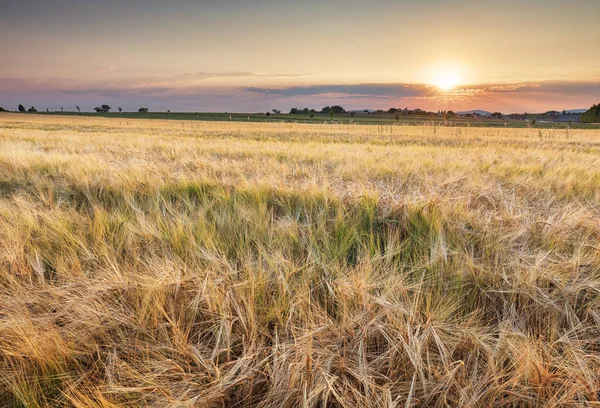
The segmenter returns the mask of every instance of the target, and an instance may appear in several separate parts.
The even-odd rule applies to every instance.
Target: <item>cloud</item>
[[[398,83],[333,84],[282,86],[249,86],[253,79],[259,78],[267,83],[287,82],[287,78],[310,75],[300,74],[265,74],[246,72],[218,73],[211,72],[196,72],[170,76],[126,78],[98,81],[63,78],[48,78],[36,80],[28,80],[20,78],[0,78],[0,104],[11,106],[20,103],[34,104],[39,107],[81,104],[91,104],[90,109],[103,102],[132,107],[143,105],[155,110],[162,109],[198,111],[260,111],[273,108],[286,109],[296,106],[318,107],[333,104],[341,104],[349,108],[362,108],[417,107],[430,110],[445,109],[465,110],[473,109],[499,110],[504,112],[580,108],[600,102],[600,81],[552,81],[464,85],[448,93],[443,93],[433,86],[424,84]]]
[[[388,99],[392,98],[415,97],[431,95],[437,93],[431,86],[419,84],[387,84],[369,84],[347,85],[326,85],[304,86],[298,86],[282,88],[256,87],[247,87],[243,89],[248,92],[285,97],[309,96],[331,94],[354,96],[364,96]]]
[[[338,85],[296,86],[279,88],[269,87],[245,87],[244,91],[268,95],[287,97],[312,96],[330,94],[388,99],[395,98],[425,98],[439,96],[443,94],[433,86],[422,84],[383,83],[370,83],[372,84]],[[505,84],[489,84],[467,85],[462,86],[449,93],[443,93],[444,98],[448,96],[488,95],[499,93],[536,93],[600,95],[600,82],[552,81],[532,82]]]

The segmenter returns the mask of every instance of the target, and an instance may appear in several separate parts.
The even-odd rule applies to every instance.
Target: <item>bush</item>
[[[149,109],[144,107],[142,107],[137,111],[140,113],[148,113]]]
[[[24,106],[20,104],[18,107],[19,112],[23,112],[22,113],[26,112],[26,110]]]
[[[593,105],[589,110],[581,115],[580,121],[584,123],[600,123],[600,104],[596,104],[598,105]]]

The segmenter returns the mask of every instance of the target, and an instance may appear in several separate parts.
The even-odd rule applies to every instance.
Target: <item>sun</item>
[[[434,75],[433,82],[434,85],[444,92],[447,92],[457,87],[460,83],[460,76],[457,71],[449,70],[441,70]]]

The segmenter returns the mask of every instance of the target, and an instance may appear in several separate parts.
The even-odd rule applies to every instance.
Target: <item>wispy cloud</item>
[[[247,72],[220,73],[216,72],[194,72],[181,75],[127,78],[99,81],[89,81],[65,78],[50,78],[35,80],[15,78],[0,78],[0,105],[10,103],[27,103],[45,105],[83,103],[97,104],[105,101],[127,105],[143,104],[155,109],[254,111],[277,107],[283,109],[295,106],[306,106],[317,107],[323,104],[339,103],[351,108],[373,107],[378,108],[411,106],[426,109],[451,108],[456,109],[479,108],[493,110],[512,111],[577,108],[600,102],[600,81],[551,81],[468,85],[462,86],[449,93],[442,93],[435,87],[426,84],[394,83],[335,84],[282,86],[250,86],[253,80],[266,78],[271,84],[274,77],[284,82],[293,82],[296,77],[311,77],[306,74],[266,74]]]
[[[375,98],[389,99],[393,98],[416,97],[435,94],[437,92],[431,86],[419,84],[415,84],[387,83],[388,84],[368,84],[346,85],[327,85],[305,86],[297,86],[281,88],[265,87],[247,87],[243,89],[247,92],[259,93],[262,94],[286,97],[309,96],[331,94],[354,96],[365,96]]]
[[[421,84],[384,83],[378,84],[336,85],[301,86],[283,87],[245,87],[244,91],[284,97],[313,96],[327,94],[338,94],[352,96],[358,96],[387,99],[402,98],[436,97],[443,94],[433,86]],[[482,84],[461,86],[449,93],[443,93],[444,97],[452,96],[487,95],[498,93],[537,93],[570,94],[600,95],[600,82],[552,81],[532,82],[505,84]]]

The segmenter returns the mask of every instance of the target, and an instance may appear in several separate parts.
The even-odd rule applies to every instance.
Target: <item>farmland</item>
[[[329,114],[318,113],[308,114],[279,114],[253,113],[161,112],[103,112],[99,113],[81,112],[39,112],[39,115],[54,117],[100,117],[112,119],[114,123],[124,123],[131,119],[156,120],[166,120],[183,122],[212,121],[222,121],[240,123],[286,123],[309,124],[353,124],[379,126],[391,125],[414,126],[439,126],[468,127],[494,127],[527,128],[532,127],[531,118],[536,118],[535,127],[543,129],[600,129],[600,125],[581,123],[575,120],[571,123],[543,120],[544,116],[540,114],[538,118],[532,114],[530,120],[515,120],[508,118],[452,116],[445,118],[443,114],[421,113],[401,114],[397,115],[386,113],[354,113],[335,114],[332,118]]]
[[[104,407],[130,406],[391,407],[596,406],[600,397],[600,130],[589,129],[350,124],[136,119],[57,115],[0,114],[0,406],[42,407],[47,406]]]

